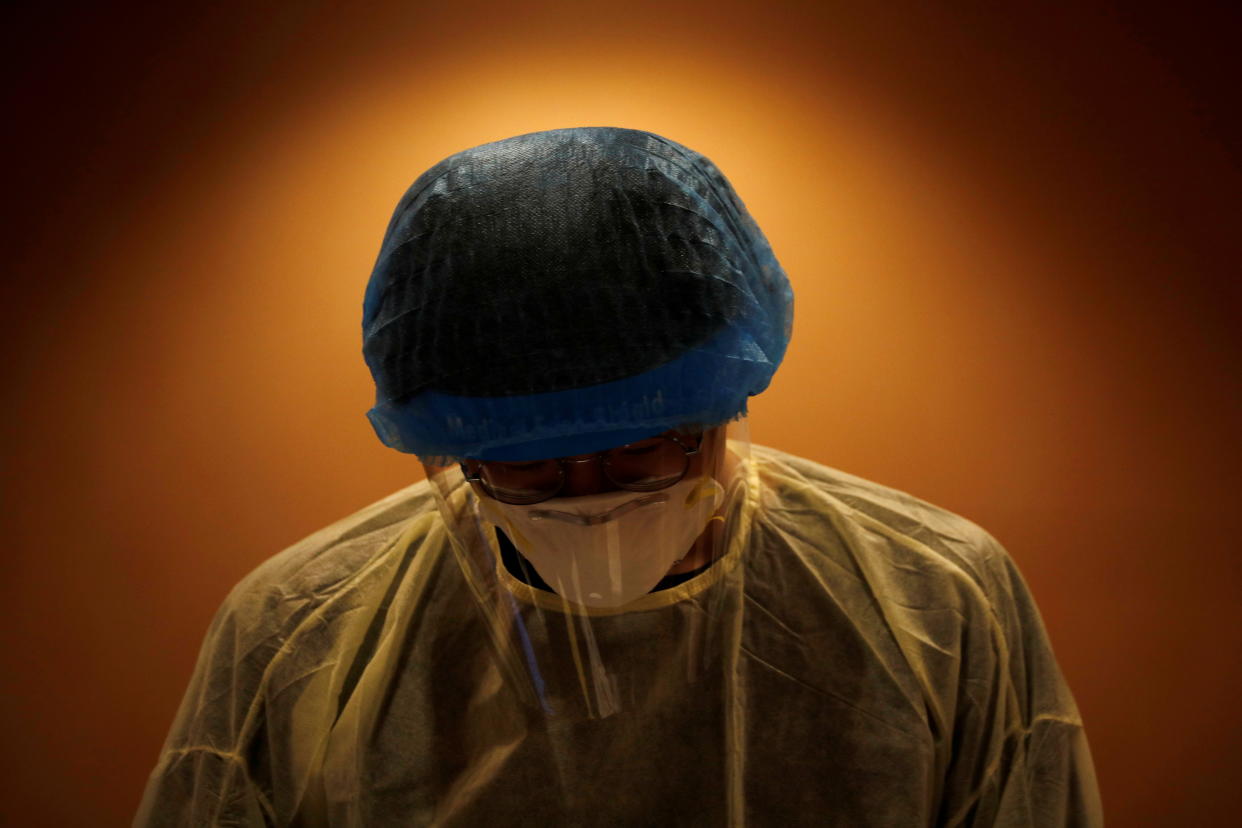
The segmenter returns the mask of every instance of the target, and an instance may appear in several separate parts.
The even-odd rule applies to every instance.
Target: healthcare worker
[[[1056,826],[1101,824],[1100,805],[1084,730],[1027,588],[1002,546],[975,524],[906,494],[747,441],[744,416],[748,397],[765,390],[791,334],[792,290],[764,237],[720,172],[702,155],[654,134],[617,128],[577,128],[523,135],[454,154],[420,176],[395,208],[364,301],[363,349],[378,389],[369,417],[383,443],[421,458],[427,478],[298,543],[265,563],[233,589],[210,628],[194,675],[138,814],[138,825],[531,826]]]

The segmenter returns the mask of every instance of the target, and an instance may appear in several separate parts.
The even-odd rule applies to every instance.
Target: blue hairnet
[[[765,238],[727,181],[706,157],[653,133],[617,128],[573,128],[528,134],[468,149],[441,161],[419,177],[396,206],[365,293],[362,350],[376,383],[376,403],[367,415],[384,444],[434,463],[461,459],[528,460],[590,452],[624,444],[676,427],[711,427],[745,414],[747,398],[764,390],[784,355],[792,326],[792,290]]]

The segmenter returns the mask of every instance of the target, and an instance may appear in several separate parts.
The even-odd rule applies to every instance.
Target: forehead
[[[602,452],[589,452],[575,455],[571,455],[555,459],[580,459],[593,457],[599,454],[634,447],[644,447],[666,439],[672,439],[692,448],[696,443],[696,438],[694,434],[679,430],[673,429],[641,440],[610,447]]]
[[[499,460],[488,459],[484,460],[471,458],[466,461],[469,465],[476,466],[482,463],[510,466],[518,466],[541,462],[586,459],[612,451],[633,447],[640,447],[665,439],[672,439],[689,448],[695,448],[701,439],[704,431],[680,428],[667,430],[656,435],[652,435],[599,449],[572,454],[567,454],[548,457],[534,457],[527,459]]]

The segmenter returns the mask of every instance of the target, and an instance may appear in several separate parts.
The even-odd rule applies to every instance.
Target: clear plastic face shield
[[[757,498],[746,420],[708,429],[678,429],[602,452],[518,463],[467,461],[449,466],[424,465],[449,532],[453,553],[490,635],[494,657],[503,678],[532,712],[565,719],[605,718],[622,711],[644,710],[669,699],[693,698],[692,685],[708,686],[713,672],[729,671],[738,650],[733,621],[740,617],[742,567],[739,558]]]

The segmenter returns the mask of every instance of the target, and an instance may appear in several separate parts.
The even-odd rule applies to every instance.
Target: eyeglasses
[[[479,483],[487,494],[499,501],[516,505],[528,505],[555,497],[563,489],[567,476],[566,468],[568,464],[600,462],[604,477],[620,489],[643,492],[654,491],[669,487],[683,479],[689,467],[691,456],[699,453],[703,436],[699,435],[664,434],[583,457],[567,457],[525,462],[510,462],[467,460],[460,465],[467,481]]]

